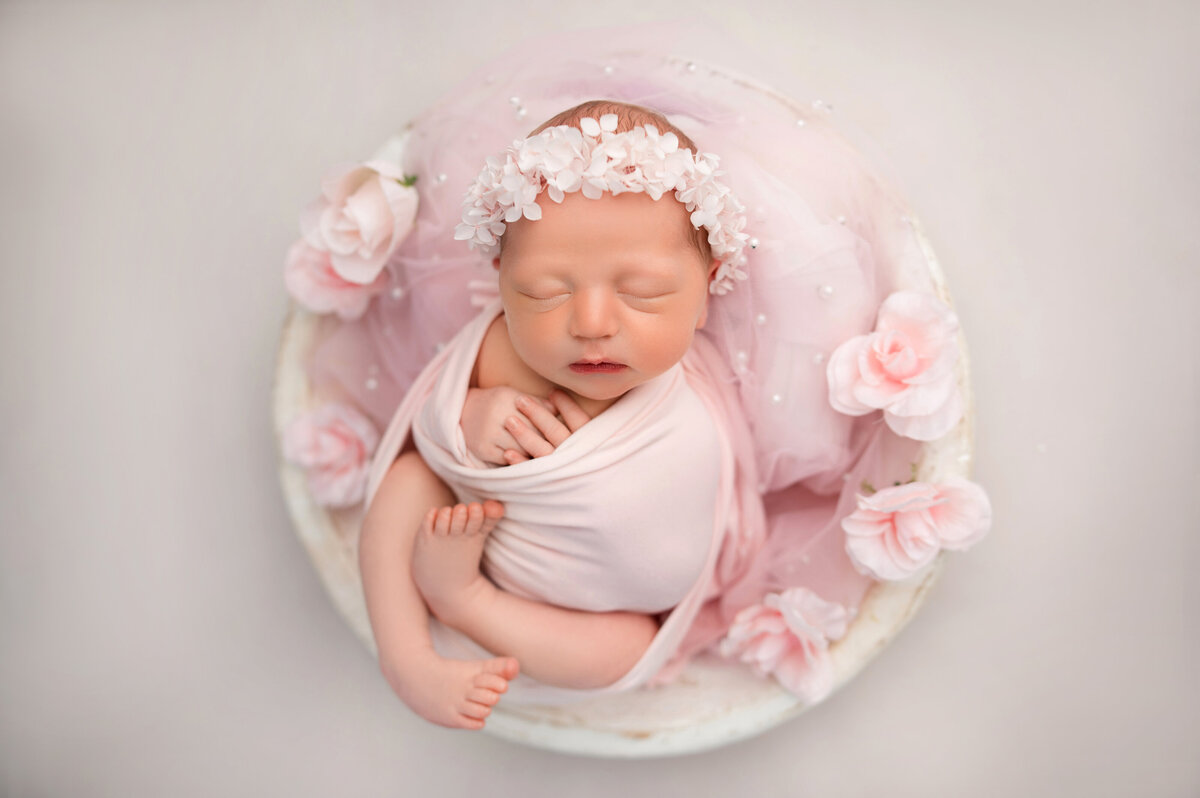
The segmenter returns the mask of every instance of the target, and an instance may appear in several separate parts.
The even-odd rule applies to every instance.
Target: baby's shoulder
[[[508,333],[504,315],[500,313],[492,321],[482,339],[471,376],[471,387],[484,388],[506,386],[531,395],[547,396],[554,386],[531,369],[520,359],[512,345]]]

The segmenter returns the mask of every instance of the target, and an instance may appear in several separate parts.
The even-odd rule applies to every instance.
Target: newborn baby
[[[399,696],[424,718],[443,725],[478,729],[519,671],[548,689],[531,693],[534,700],[554,699],[555,691],[613,691],[642,685],[667,662],[704,599],[721,540],[736,516],[724,409],[699,364],[690,360],[695,332],[706,320],[708,294],[731,289],[742,261],[741,207],[713,177],[714,158],[695,155],[695,146],[657,113],[620,103],[593,101],[551,118],[504,164],[490,162],[471,194],[460,236],[496,253],[501,299],[462,331],[418,378],[379,447],[360,544],[360,563],[367,605],[383,672]]]

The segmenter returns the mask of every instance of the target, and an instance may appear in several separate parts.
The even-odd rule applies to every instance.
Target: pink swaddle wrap
[[[505,504],[505,515],[486,543],[482,569],[503,590],[530,599],[591,612],[623,610],[652,614],[667,613],[657,636],[638,663],[620,680],[601,690],[572,690],[548,686],[523,677],[511,685],[506,701],[560,702],[630,689],[648,682],[678,652],[700,607],[712,595],[718,556],[727,537],[736,542],[763,524],[731,527],[740,518],[761,518],[761,507],[739,507],[746,500],[760,504],[754,492],[736,491],[734,452],[718,392],[704,383],[704,369],[680,364],[628,393],[566,440],[549,456],[501,468],[488,467],[467,451],[459,421],[481,340],[501,309],[496,301],[466,326],[422,372],[395,415],[375,456],[368,493],[368,502],[410,434],[425,462],[463,502],[495,499]],[[445,657],[472,658],[488,655],[470,640],[433,620],[434,643]]]

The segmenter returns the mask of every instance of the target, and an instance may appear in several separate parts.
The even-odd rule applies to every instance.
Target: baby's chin
[[[560,388],[581,398],[597,402],[612,402],[649,380],[643,379],[623,380],[605,385],[603,381],[573,380],[568,385],[559,385]]]

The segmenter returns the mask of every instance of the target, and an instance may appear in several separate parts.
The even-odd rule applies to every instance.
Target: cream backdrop
[[[358,3],[10,2],[0,6],[0,385],[0,793],[13,796],[456,795],[986,795],[1193,796],[1200,793],[1197,593],[1189,574],[1198,558],[1197,299],[1200,109],[1200,6],[1190,2],[830,3],[753,0],[725,5],[690,1]],[[485,58],[530,35],[583,26],[694,16],[713,18],[775,67],[760,77],[786,90],[807,84],[877,141],[919,212],[944,265],[971,348],[977,404],[977,478],[990,492],[997,520],[989,540],[953,559],[922,613],[880,659],[823,706],[761,737],[697,757],[617,763],[561,756],[421,723],[390,695],[373,662],[335,613],[288,522],[278,484],[268,409],[274,351],[286,304],[280,263],[297,230],[296,215],[328,165],[363,156]]]

